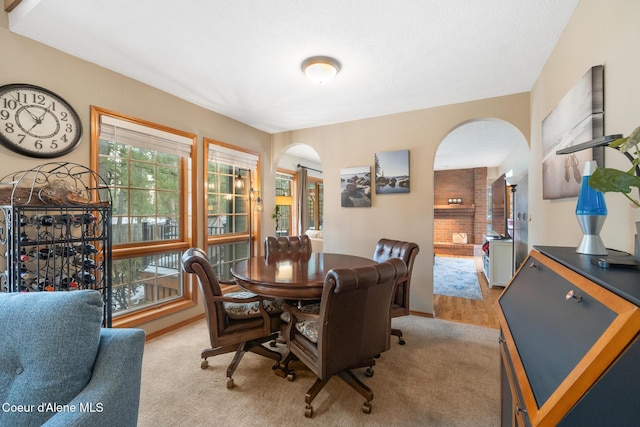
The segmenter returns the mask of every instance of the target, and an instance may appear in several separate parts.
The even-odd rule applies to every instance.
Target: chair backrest
[[[405,262],[407,269],[406,276],[399,278],[393,300],[394,305],[393,310],[392,317],[409,314],[409,303],[411,275],[415,259],[419,251],[419,247],[416,243],[393,240],[382,238],[377,244],[373,256],[373,260],[377,262],[383,262],[391,259],[398,258]]]
[[[310,255],[312,252],[312,245],[311,241],[307,235],[302,235],[300,236],[284,236],[276,237],[270,236],[265,239],[265,256],[283,255],[296,254]]]
[[[391,321],[389,309],[396,278],[406,275],[406,265],[398,259],[393,259],[384,263],[351,269],[337,269],[329,271],[325,279],[318,322],[318,373],[319,378],[327,378],[345,369],[352,367],[389,349]]]
[[[189,249],[182,255],[182,267],[185,272],[197,275],[200,288],[204,298],[205,312],[212,346],[216,345],[219,336],[226,325],[227,319],[224,308],[223,303],[214,301],[213,296],[222,296],[220,285],[214,270],[207,256],[206,252],[199,248],[194,247]]]

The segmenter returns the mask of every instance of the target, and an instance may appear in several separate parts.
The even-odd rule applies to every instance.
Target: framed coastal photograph
[[[589,141],[604,135],[604,90],[603,65],[591,67],[560,101],[542,122],[541,132],[543,156],[542,161],[543,199],[557,199],[577,196],[580,188],[584,166],[587,161],[596,160],[601,167],[603,163],[603,147],[579,151],[574,153],[557,155],[556,151]]]
[[[371,166],[344,168],[340,170],[341,192],[341,207],[371,207]]]
[[[409,193],[410,189],[409,162],[409,150],[399,150],[397,151],[380,152],[375,154],[375,182],[376,194]]]

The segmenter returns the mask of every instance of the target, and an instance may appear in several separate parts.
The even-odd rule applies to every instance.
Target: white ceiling
[[[322,0],[244,0],[240,1],[204,0],[120,0],[98,1],[76,0],[24,0],[8,15],[12,31],[145,83],[206,108],[270,133],[312,127],[529,91],[565,27],[579,0]],[[303,59],[318,55],[332,56],[340,62],[341,69],[333,83],[319,86],[308,82],[300,68]],[[474,134],[471,149],[481,143],[482,135]],[[501,140],[503,136],[493,134],[491,140]]]

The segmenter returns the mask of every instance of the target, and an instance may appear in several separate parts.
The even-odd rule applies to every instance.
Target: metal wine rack
[[[112,268],[111,253],[111,196],[106,183],[94,172],[81,165],[67,162],[61,163],[42,164],[34,169],[12,173],[0,179],[0,288],[0,292],[74,291],[80,289],[93,289],[101,292],[104,304],[103,326],[111,327],[112,312],[111,295]]]

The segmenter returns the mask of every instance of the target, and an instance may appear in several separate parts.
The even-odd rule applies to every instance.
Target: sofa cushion
[[[66,292],[0,293],[0,383],[0,400],[3,404],[0,413],[0,425],[23,426],[27,418],[30,425],[40,425],[57,412],[55,405],[65,405],[84,389],[90,379],[99,344],[103,302],[100,292],[89,290]],[[29,411],[28,417],[20,411]]]
[[[314,230],[310,229],[305,232],[305,233],[309,238],[314,239],[322,239],[323,237],[323,231],[321,230]]]

